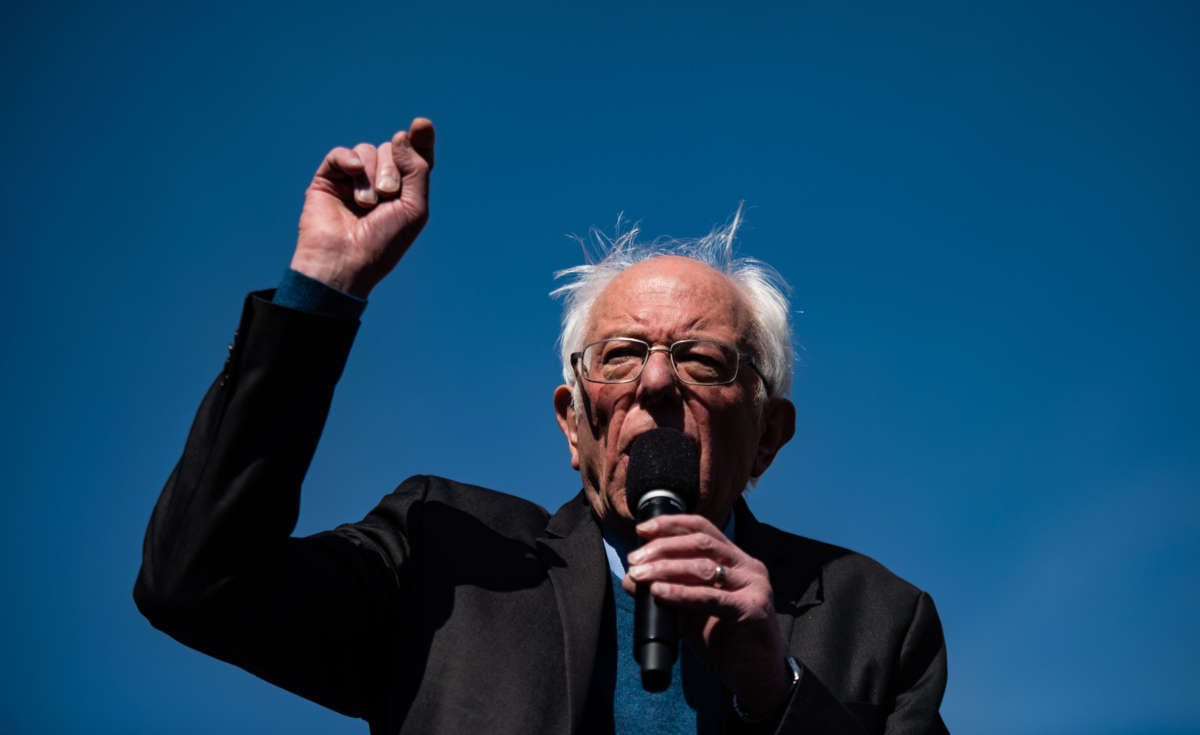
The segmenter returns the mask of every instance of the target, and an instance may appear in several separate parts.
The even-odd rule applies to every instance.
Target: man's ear
[[[779,450],[793,437],[795,430],[796,410],[791,401],[785,398],[775,397],[768,400],[763,412],[762,430],[753,466],[752,477],[760,477],[770,466]]]
[[[580,467],[578,445],[578,423],[574,405],[572,389],[566,385],[559,385],[554,392],[554,404],[557,421],[569,444],[572,467],[577,471]]]

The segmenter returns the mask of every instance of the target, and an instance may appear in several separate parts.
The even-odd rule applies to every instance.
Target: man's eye
[[[677,369],[690,380],[701,383],[712,383],[726,380],[731,372],[731,360],[726,351],[717,344],[701,342],[677,351],[675,358]]]
[[[719,379],[727,372],[721,363],[703,356],[690,356],[677,362],[679,370],[692,379],[703,381]]]
[[[643,351],[634,346],[618,346],[605,351],[602,359],[605,364],[618,364],[629,361],[641,361]]]
[[[717,352],[694,349],[690,349],[676,356],[676,363],[687,363],[691,365],[716,368],[720,367],[725,362],[724,356]]]

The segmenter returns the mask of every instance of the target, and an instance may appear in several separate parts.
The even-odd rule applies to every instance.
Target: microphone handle
[[[637,586],[635,601],[634,655],[640,666],[643,689],[652,692],[662,692],[670,686],[671,674],[678,652],[678,634],[675,612],[663,606],[651,596],[648,585],[640,582]],[[647,492],[638,506],[638,522],[664,515],[684,513],[684,501],[673,492],[661,490]]]

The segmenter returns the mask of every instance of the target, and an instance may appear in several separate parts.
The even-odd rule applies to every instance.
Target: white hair
[[[748,336],[748,347],[767,384],[766,397],[786,397],[790,393],[794,363],[788,294],[791,288],[773,267],[757,259],[733,256],[733,243],[743,217],[740,205],[730,222],[701,238],[682,240],[658,240],[648,243],[638,242],[639,229],[636,223],[623,232],[620,217],[613,238],[593,229],[591,233],[592,252],[587,240],[580,239],[588,263],[558,271],[554,277],[569,280],[551,292],[551,297],[562,297],[564,308],[559,342],[564,380],[578,396],[579,389],[571,362],[571,354],[582,349],[591,309],[600,294],[616,276],[631,266],[654,257],[673,255],[687,257],[713,268],[727,277],[746,300],[751,312],[751,332]]]

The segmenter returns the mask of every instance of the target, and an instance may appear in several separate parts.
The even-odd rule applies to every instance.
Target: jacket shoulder
[[[872,557],[841,546],[794,534],[751,519],[754,526],[754,547],[770,570],[777,594],[814,603],[829,602],[860,604],[869,603],[871,607],[910,610],[924,592]]]
[[[435,525],[451,520],[458,525],[486,528],[490,535],[496,535],[531,544],[545,528],[550,515],[546,509],[520,497],[481,486],[464,483],[433,475],[415,475],[405,480],[391,493],[383,497],[373,510],[361,521],[338,530],[356,529],[360,532],[392,533],[398,530],[411,532],[427,526],[434,521]]]

